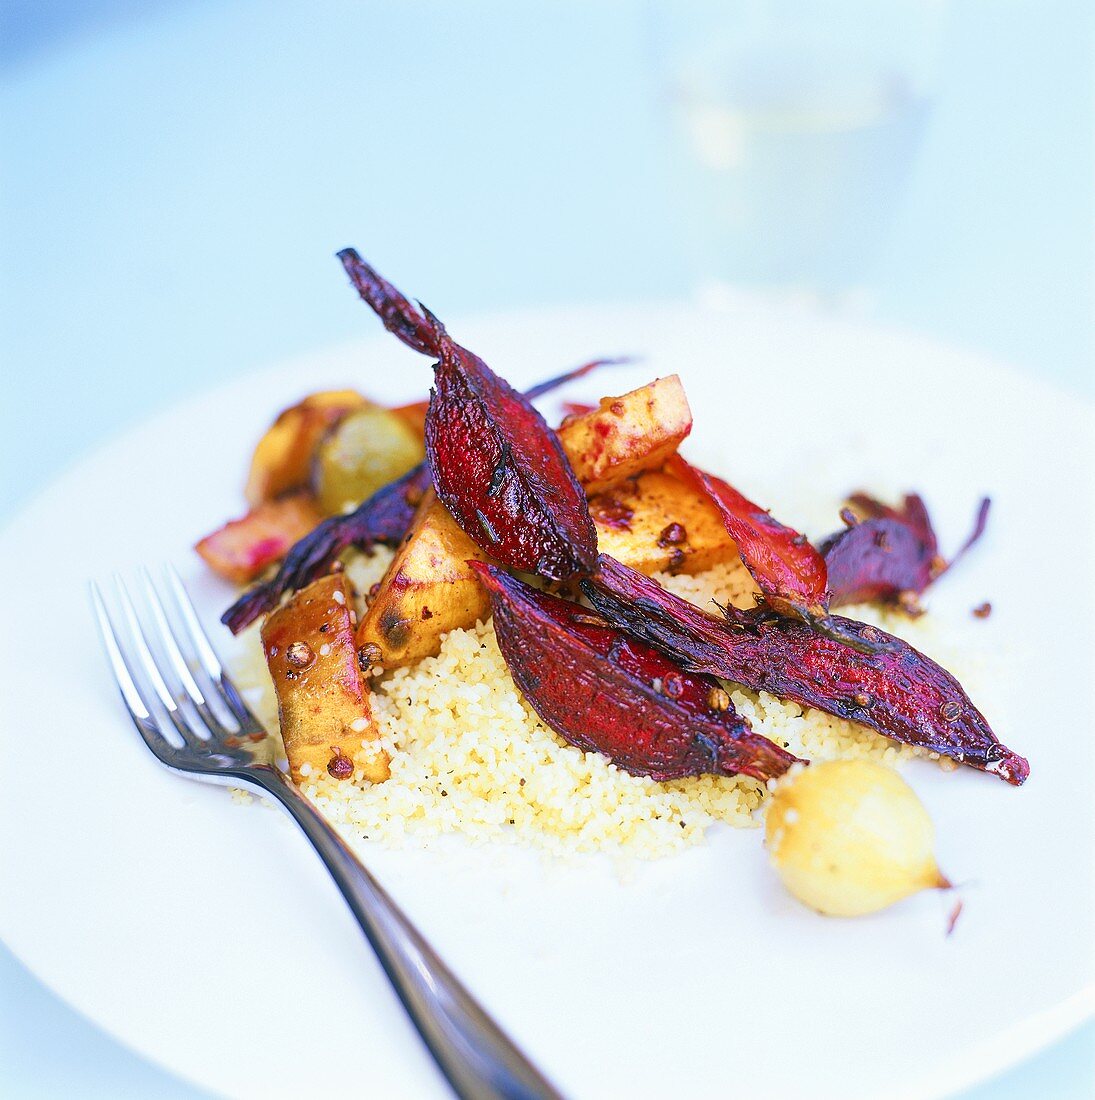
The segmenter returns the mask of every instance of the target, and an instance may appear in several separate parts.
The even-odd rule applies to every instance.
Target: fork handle
[[[257,784],[288,811],[312,844],[339,887],[419,1033],[455,1093],[464,1100],[561,1100],[560,1095],[446,966],[406,916],[314,806],[277,771]],[[246,777],[254,783],[258,778],[253,771]]]

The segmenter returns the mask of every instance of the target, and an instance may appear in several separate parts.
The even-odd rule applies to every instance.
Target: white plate
[[[569,1096],[935,1097],[988,1076],[1055,1038],[1093,1010],[1090,680],[1092,555],[1080,522],[1091,409],[993,364],[924,342],[746,302],[718,314],[677,307],[544,312],[454,326],[454,333],[516,382],[528,382],[594,355],[641,351],[647,361],[580,387],[586,397],[675,371],[683,376],[697,416],[693,453],[721,451],[720,470],[793,522],[816,525],[842,491],[860,486],[924,489],[950,549],[965,534],[978,494],[990,490],[996,502],[987,538],[931,599],[944,625],[976,655],[992,658],[978,699],[1007,743],[1032,759],[1032,779],[1019,791],[983,774],[916,765],[907,772],[937,821],[941,864],[963,887],[966,908],[953,937],[943,935],[948,898],[924,894],[872,919],[823,920],[793,903],[773,880],[756,831],[714,830],[708,845],[620,876],[605,859],[550,863],[520,848],[451,844],[372,855],[377,872],[450,963]],[[187,552],[192,540],[242,508],[238,491],[250,448],[274,411],[309,389],[353,383],[384,399],[425,393],[429,364],[385,335],[245,378],[160,416],[77,464],[0,537],[0,569],[7,582],[1,667],[0,935],[49,986],[119,1039],[182,1076],[230,1096],[444,1096],[444,1090],[322,867],[282,817],[163,772],[138,743],[110,684],[87,613],[84,581],[144,562],[179,562],[211,624],[229,596]],[[995,614],[975,624],[968,609],[988,598]]]

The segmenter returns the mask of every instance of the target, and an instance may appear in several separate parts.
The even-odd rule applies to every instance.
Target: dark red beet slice
[[[883,645],[868,653],[817,631],[808,623],[759,611],[726,610],[724,622],[662,589],[655,583],[602,554],[596,574],[581,584],[587,597],[609,622],[654,646],[692,672],[717,676],[863,724],[893,739],[926,748],[1019,785],[1029,774],[1028,762],[1001,744],[953,675],[903,641],[876,628],[849,619],[837,618],[838,628],[852,638]]]
[[[827,614],[829,598],[825,560],[804,535],[781,523],[722,479],[691,466],[678,454],[669,460],[666,468],[701,492],[706,492],[720,513],[727,532],[737,545],[739,555],[761,590],[763,601],[771,611],[808,622],[818,631],[865,651],[873,651],[877,646],[845,632],[839,620]]]
[[[983,534],[990,506],[988,497],[981,501],[972,533],[949,564],[939,554],[937,538],[922,498],[915,494],[907,495],[900,510],[890,507],[860,492],[848,498],[855,512],[866,518],[825,539],[820,548],[828,568],[832,606],[861,602],[906,602],[922,593],[961,558]]]
[[[583,492],[555,434],[530,402],[471,352],[452,341],[442,324],[426,309],[418,310],[350,248],[337,254],[360,295],[398,338],[414,349],[438,358],[426,425],[427,458],[437,495],[470,539],[502,564],[560,581],[590,571],[596,558],[596,533]]]
[[[869,602],[896,602],[904,592],[919,594],[930,584],[932,565],[935,556],[912,528],[900,520],[883,517],[865,520],[827,538],[820,546],[828,568],[832,606]]]
[[[865,493],[859,492],[850,495],[848,502],[861,516],[870,519],[891,519],[902,523],[910,528],[932,553],[938,553],[938,545],[935,533],[924,501],[918,494],[906,494],[901,509],[896,509],[883,503]]]
[[[720,513],[728,533],[735,542],[743,562],[751,573],[769,604],[780,605],[786,604],[797,613],[823,616],[827,604],[826,569],[824,559],[802,534],[784,525],[723,480],[693,467],[678,455],[669,461],[670,471],[702,492],[706,492]]]
[[[543,721],[578,749],[603,753],[629,773],[664,780],[708,773],[727,775],[744,774],[763,780],[782,774],[796,759],[766,738],[753,733],[714,679],[685,672],[655,649],[608,625],[601,617],[578,605],[536,590],[494,565],[472,562],[490,594],[498,643],[516,684]]]
[[[441,324],[434,321],[440,355],[426,423],[426,451],[437,495],[465,532],[486,552],[503,565],[562,581],[591,570],[596,559],[596,534],[584,494],[557,437],[531,403],[471,353],[450,339]]]

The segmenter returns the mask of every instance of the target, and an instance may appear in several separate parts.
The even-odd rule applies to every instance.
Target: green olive
[[[313,487],[320,507],[326,514],[339,514],[352,508],[424,460],[424,446],[422,440],[405,420],[390,410],[374,405],[367,405],[348,414],[330,431],[317,448],[313,470]]]

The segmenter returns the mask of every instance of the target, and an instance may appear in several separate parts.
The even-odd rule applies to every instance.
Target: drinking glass
[[[673,202],[697,282],[805,288],[823,294],[841,293],[861,285],[882,249],[906,189],[928,117],[941,5],[927,0],[669,0],[652,6],[650,23],[660,87],[671,133],[668,143]]]

